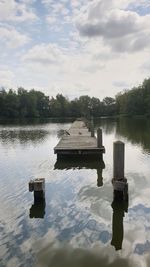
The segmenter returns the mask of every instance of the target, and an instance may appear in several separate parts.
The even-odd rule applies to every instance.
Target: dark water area
[[[60,121],[48,120],[16,121],[0,121],[0,227],[0,267],[73,267],[94,267],[105,266],[114,267],[135,266],[146,267],[150,266],[150,121],[143,119],[103,119],[95,121],[95,130],[100,126],[103,130],[103,141],[106,151],[102,161],[92,160],[58,161],[52,150],[61,137],[62,130],[68,130],[71,125],[69,121]],[[113,143],[116,139],[125,142],[125,173],[129,186],[129,203],[114,203],[112,183]],[[45,178],[46,184],[46,200],[40,203],[35,203],[32,193],[28,192],[28,181],[35,178]]]

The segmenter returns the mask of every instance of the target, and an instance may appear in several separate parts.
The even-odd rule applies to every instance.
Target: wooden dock
[[[61,139],[57,145],[54,149],[54,153],[57,154],[57,157],[62,156],[62,157],[67,156],[96,156],[96,157],[105,153],[105,149],[103,145],[102,144],[102,132],[100,129],[100,136],[98,136],[99,140],[95,137],[90,136],[92,135],[90,131],[88,129],[84,121],[80,120],[76,120],[72,125],[71,127]]]

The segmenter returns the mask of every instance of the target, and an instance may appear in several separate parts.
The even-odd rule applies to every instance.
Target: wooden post
[[[97,133],[97,146],[98,148],[102,148],[103,144],[102,143],[102,129],[98,128]]]
[[[33,192],[34,188],[34,181],[32,180],[30,180],[29,185],[29,192]]]
[[[34,194],[34,200],[35,202],[38,201],[45,199],[45,179],[43,178],[36,178],[38,179],[31,180],[29,183],[29,191],[32,192],[33,190]]]
[[[120,141],[116,141],[115,143],[114,141],[113,148],[113,179],[116,180],[123,180],[124,178],[124,149],[125,151],[124,147],[124,143]]]
[[[94,132],[94,124],[92,119],[91,124],[91,137],[94,137],[95,133]]]
[[[128,200],[128,187],[127,180],[124,176],[124,167],[125,151],[125,147],[124,143],[120,141],[116,141],[113,145],[113,178],[114,196],[114,200]]]

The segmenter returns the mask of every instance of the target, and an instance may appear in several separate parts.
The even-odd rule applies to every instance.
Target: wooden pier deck
[[[87,156],[91,155],[94,156],[103,155],[101,154],[106,152],[104,146],[98,147],[97,142],[97,138],[95,137],[91,137],[91,133],[88,129],[84,121],[80,120],[76,120],[68,131],[61,139],[57,145],[54,149],[54,153],[58,156],[75,156],[79,155],[81,156],[85,155]]]

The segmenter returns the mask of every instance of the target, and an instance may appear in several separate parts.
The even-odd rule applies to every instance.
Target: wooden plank
[[[86,126],[84,122],[82,121],[75,121],[72,125],[68,132],[69,132],[71,136],[88,136],[90,137],[91,135]]]

